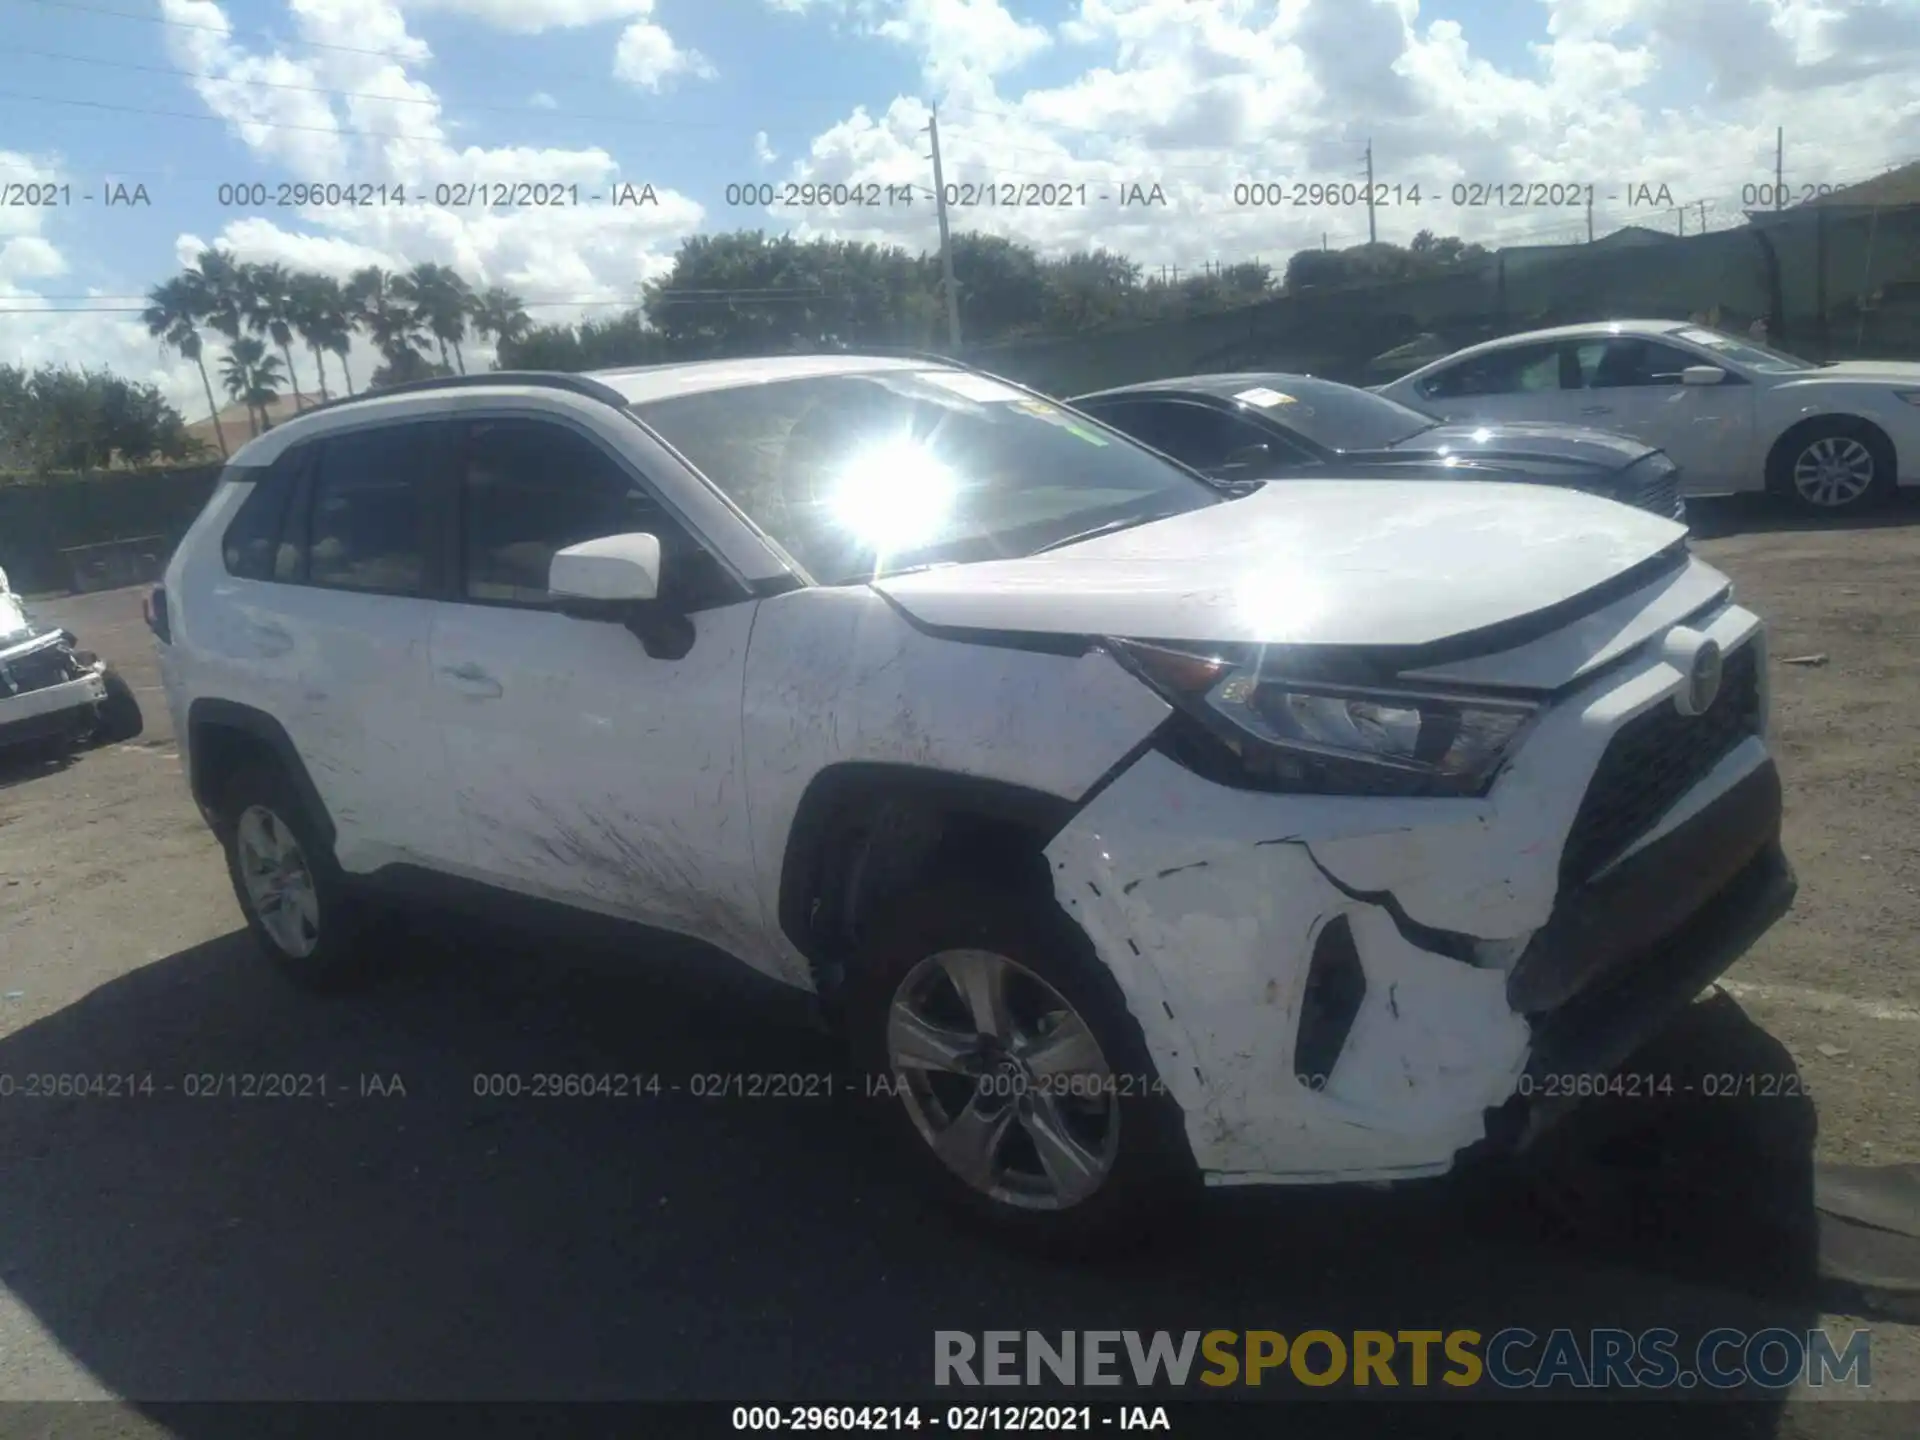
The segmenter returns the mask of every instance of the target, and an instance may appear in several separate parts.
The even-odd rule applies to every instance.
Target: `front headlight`
[[[1265,788],[1321,793],[1420,796],[1473,796],[1484,792],[1539,709],[1535,703],[1498,697],[1415,692],[1327,683],[1275,673],[1262,656],[1245,661],[1131,641],[1108,641],[1119,658],[1203,728],[1229,755],[1239,783]]]

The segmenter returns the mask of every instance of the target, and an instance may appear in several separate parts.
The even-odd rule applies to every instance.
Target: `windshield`
[[[1677,330],[1678,337],[1713,350],[1734,362],[1763,373],[1787,373],[1820,368],[1814,363],[1758,343],[1702,327]]]
[[[972,372],[930,369],[803,378],[692,394],[636,405],[633,411],[685,456],[818,581],[835,585],[933,563],[1024,556],[1088,530],[1156,519],[1220,502],[1225,496],[1174,465],[1082,416]]]
[[[1330,382],[1274,377],[1271,387],[1255,386],[1235,394],[1234,399],[1257,410],[1324,449],[1345,451],[1387,448],[1434,427],[1439,421],[1434,417],[1368,391]]]

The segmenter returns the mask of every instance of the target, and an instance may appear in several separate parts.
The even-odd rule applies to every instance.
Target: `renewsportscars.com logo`
[[[936,1386],[1259,1387],[1264,1384],[1365,1387],[1543,1389],[1765,1389],[1846,1384],[1862,1389],[1871,1386],[1871,1331],[1854,1330],[1839,1338],[1824,1331],[1712,1329],[1688,1345],[1671,1329],[1531,1330],[1514,1326],[1487,1335],[1475,1330],[1309,1330],[1290,1335],[1268,1330],[1035,1332],[1031,1331],[935,1331]]]

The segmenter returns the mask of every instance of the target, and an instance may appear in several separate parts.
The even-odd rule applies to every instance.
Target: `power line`
[[[181,79],[206,81],[223,85],[254,86],[347,99],[361,99],[389,103],[444,107],[443,99],[344,90],[248,78],[222,76],[168,66],[149,65],[14,46],[11,52],[70,62],[172,76]],[[547,107],[474,105],[461,102],[459,109],[490,113],[532,116],[544,115],[623,126],[713,129],[727,128],[722,123],[642,119],[586,113]]]

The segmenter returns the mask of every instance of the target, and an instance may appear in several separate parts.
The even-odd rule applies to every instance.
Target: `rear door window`
[[[432,584],[429,565],[428,492],[445,455],[445,422],[415,422],[350,432],[326,439],[313,480],[308,529],[307,581],[315,586],[406,596],[428,595]]]

